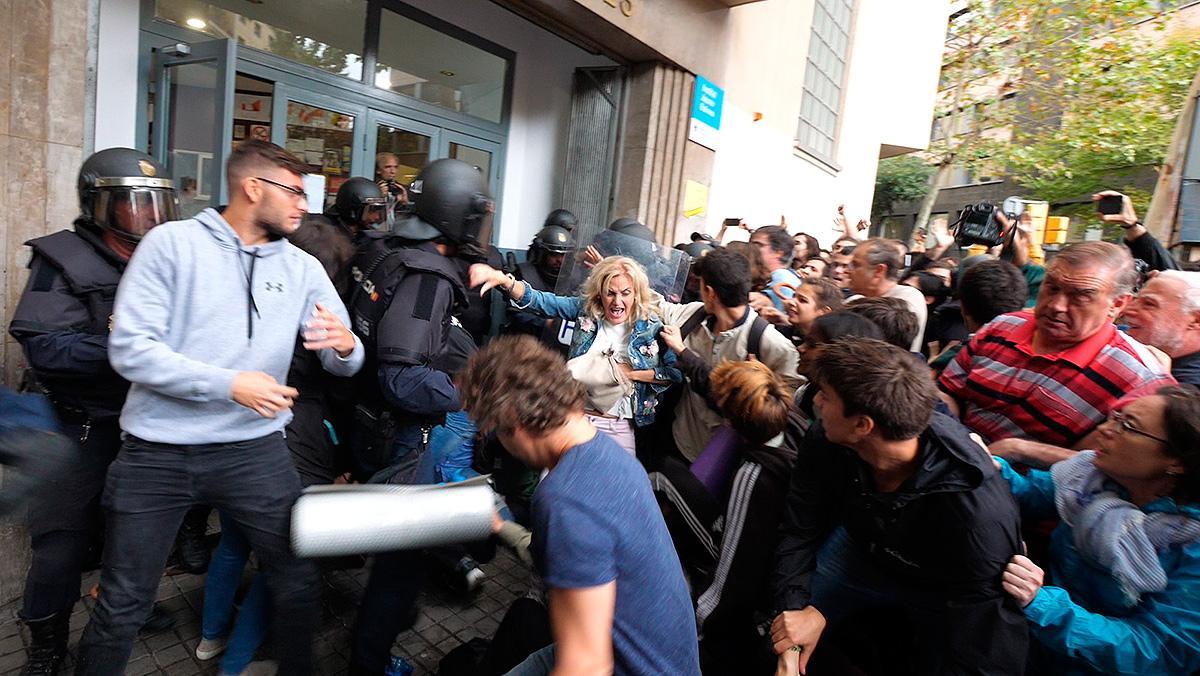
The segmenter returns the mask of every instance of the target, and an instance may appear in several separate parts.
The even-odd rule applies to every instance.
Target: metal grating
[[[580,68],[575,71],[571,118],[563,182],[561,206],[570,210],[578,217],[579,225],[576,235],[580,242],[607,225],[611,208],[617,132],[619,124],[625,73],[622,67],[606,68]]]

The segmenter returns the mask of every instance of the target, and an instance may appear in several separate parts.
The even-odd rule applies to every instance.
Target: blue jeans
[[[202,620],[202,636],[206,639],[214,639],[228,636],[228,642],[220,666],[223,674],[240,674],[252,660],[265,635],[267,627],[267,592],[264,575],[256,576],[243,600],[236,622],[232,623],[235,596],[251,549],[249,542],[236,523],[221,512],[221,538],[212,558],[206,580]]]
[[[210,504],[238,525],[261,563],[272,602],[281,659],[280,674],[306,674],[312,671],[312,635],[319,618],[316,565],[296,558],[290,550],[290,511],[300,492],[300,481],[282,434],[231,443],[190,445],[160,444],[127,436],[116,460],[110,465],[103,497],[107,532],[99,602],[80,641],[76,673],[85,676],[117,676],[123,673],[139,629],[149,616],[165,562],[186,512],[195,504]]]
[[[460,481],[479,475],[472,467],[475,439],[478,429],[468,417],[465,411],[447,413],[445,423],[431,429],[428,449],[421,459],[414,482],[418,484],[429,484]]]

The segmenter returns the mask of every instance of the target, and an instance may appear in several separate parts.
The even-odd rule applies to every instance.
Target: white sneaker
[[[224,652],[226,648],[228,639],[223,637],[222,638],[210,639],[202,638],[196,648],[195,653],[196,658],[201,661],[205,661],[213,658]]]
[[[468,593],[474,593],[483,585],[486,575],[479,567],[473,567],[465,573],[465,585]]]

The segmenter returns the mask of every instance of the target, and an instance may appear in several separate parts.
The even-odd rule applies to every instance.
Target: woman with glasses
[[[1025,556],[1014,556],[1004,572],[1003,587],[1024,609],[1036,647],[1033,673],[1074,674],[1190,674],[1200,668],[1200,390],[1191,385],[1166,387],[1128,403],[1100,426],[1097,448],[1077,454],[1045,471],[1033,470],[1023,477],[1001,459],[996,460],[1026,518],[1060,517],[1061,523],[1052,535],[1046,571]]]

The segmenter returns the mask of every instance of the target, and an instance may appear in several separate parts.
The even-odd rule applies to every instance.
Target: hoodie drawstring
[[[241,252],[248,253],[251,257],[251,261],[248,273],[239,256],[239,265],[241,266],[246,277],[247,287],[247,336],[248,342],[252,341],[253,335],[253,315],[256,313],[261,320],[261,313],[258,308],[253,293],[253,281],[255,265],[259,256],[257,248],[250,252]]]

